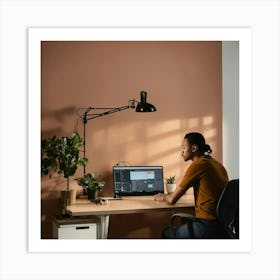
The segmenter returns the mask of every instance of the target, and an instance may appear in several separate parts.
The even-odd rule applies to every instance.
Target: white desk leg
[[[101,220],[100,231],[100,237],[98,238],[103,239],[107,239],[108,235],[109,219],[109,215],[101,215],[103,216],[99,216],[100,220]]]

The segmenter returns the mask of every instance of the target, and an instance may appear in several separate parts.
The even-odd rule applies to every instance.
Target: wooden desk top
[[[135,213],[140,213],[154,211],[166,210],[170,209],[185,208],[194,207],[194,199],[193,195],[184,195],[173,205],[169,205],[165,202],[154,201],[153,196],[130,196],[124,197],[120,200],[108,200],[106,204],[96,204],[86,199],[77,199],[75,204],[68,206],[67,209],[71,211],[73,216],[94,215],[101,215]]]

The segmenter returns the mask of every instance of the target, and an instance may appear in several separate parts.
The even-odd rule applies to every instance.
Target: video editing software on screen
[[[113,166],[114,187],[114,191],[116,195],[152,195],[164,191],[163,170],[162,166]]]

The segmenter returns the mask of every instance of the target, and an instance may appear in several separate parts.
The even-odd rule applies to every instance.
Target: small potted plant
[[[166,187],[167,193],[171,193],[176,189],[175,176],[174,174],[174,176],[170,176],[166,178],[165,179],[166,183]]]
[[[105,182],[99,180],[100,175],[98,172],[94,172],[92,173],[88,173],[83,176],[83,177],[74,179],[77,181],[78,185],[82,186],[87,194],[88,194],[88,199],[90,200],[97,201],[97,196],[98,192],[101,192],[105,184]]]
[[[51,177],[53,173],[63,174],[63,175],[66,180],[66,189],[61,191],[61,194],[63,202],[63,214],[67,214],[66,207],[67,205],[71,204],[71,196],[75,195],[75,191],[70,189],[70,177],[76,173],[78,166],[86,166],[87,162],[87,158],[80,157],[80,150],[83,144],[83,140],[76,131],[71,136],[67,136],[59,137],[54,136],[47,139],[43,139],[41,142],[41,174]]]

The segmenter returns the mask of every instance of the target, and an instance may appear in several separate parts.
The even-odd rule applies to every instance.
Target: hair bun
[[[212,149],[211,149],[210,145],[206,144],[205,143],[203,151],[206,153],[211,154],[212,153]]]

